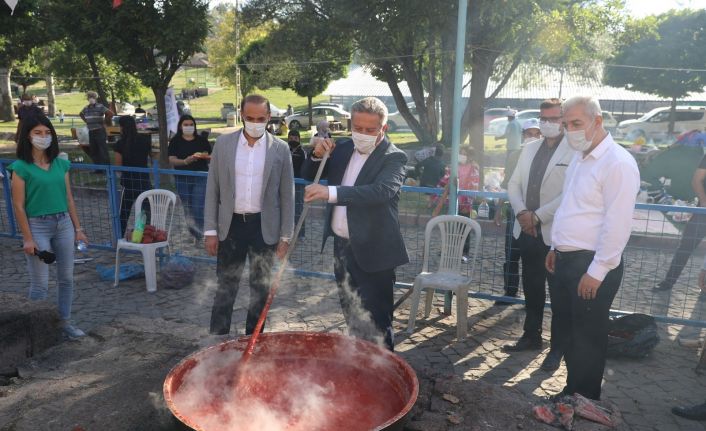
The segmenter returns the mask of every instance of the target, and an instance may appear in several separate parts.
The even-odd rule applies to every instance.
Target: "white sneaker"
[[[75,339],[80,338],[86,336],[86,334],[81,330],[70,324],[66,324],[62,329],[63,332],[66,337],[70,339]]]

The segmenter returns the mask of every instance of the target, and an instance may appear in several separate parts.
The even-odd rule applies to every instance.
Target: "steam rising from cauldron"
[[[297,431],[326,429],[328,414],[336,407],[331,404],[330,396],[336,388],[332,381],[322,385],[313,383],[313,379],[307,374],[283,374],[274,362],[258,362],[256,357],[248,363],[245,368],[237,371],[243,375],[241,387],[234,389],[232,385],[224,383],[235,376],[233,365],[238,363],[242,353],[234,350],[227,350],[218,355],[208,357],[197,364],[187,375],[180,389],[174,396],[174,402],[187,417],[199,417],[198,424],[203,430],[244,431]],[[263,399],[259,397],[259,386],[275,383],[279,386],[273,399]],[[278,375],[276,380],[270,377]]]
[[[346,322],[349,335],[358,337],[374,343],[380,347],[385,348],[384,339],[384,335],[374,322],[371,313],[363,307],[362,301],[358,293],[353,290],[350,284],[350,276],[346,270],[344,281],[339,286],[339,292],[342,296],[341,300],[342,304],[346,304],[350,313]]]

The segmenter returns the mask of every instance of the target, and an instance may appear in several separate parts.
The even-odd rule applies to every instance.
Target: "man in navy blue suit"
[[[304,202],[327,201],[323,242],[330,236],[334,236],[334,271],[343,312],[351,335],[374,341],[382,339],[391,351],[394,347],[392,324],[395,268],[409,261],[398,222],[398,203],[405,174],[406,154],[391,144],[384,134],[387,128],[387,108],[378,98],[369,97],[352,104],[352,138],[334,143],[331,138],[316,139],[314,148],[302,167],[302,178],[313,179],[325,152],[330,150],[330,157],[326,164],[322,178],[328,178],[328,186],[313,184],[306,187]]]

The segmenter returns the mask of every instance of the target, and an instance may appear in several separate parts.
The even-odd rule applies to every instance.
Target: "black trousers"
[[[254,330],[269,293],[275,245],[267,245],[262,236],[260,215],[250,215],[245,221],[242,215],[234,214],[226,239],[219,242],[217,257],[217,289],[214,299],[211,316],[210,327],[210,334],[226,334],[230,332],[232,313],[246,259],[249,258],[249,275],[250,299],[246,322],[246,334],[251,334]]]
[[[503,265],[504,285],[504,291],[506,296],[516,296],[518,289],[520,277],[519,270],[520,252],[518,242],[513,235],[513,229],[515,217],[508,204],[506,215],[505,250],[505,261]]]
[[[304,200],[305,184],[295,184],[295,225],[298,223],[304,206]],[[305,228],[306,224],[304,222],[299,233],[299,238],[305,237]]]
[[[680,242],[671,262],[670,267],[665,278],[665,283],[671,287],[675,284],[694,250],[697,248],[706,235],[706,214],[693,214],[691,218],[687,223],[683,232]]]
[[[339,296],[343,312],[350,334],[360,338],[375,342],[382,338],[388,350],[394,350],[394,343],[392,323],[393,311],[393,291],[395,280],[395,270],[391,269],[377,272],[366,272],[358,266],[348,240],[336,236],[334,242],[334,274],[338,286]]]
[[[89,146],[90,156],[94,164],[110,164],[110,160],[108,152],[106,131],[103,127],[99,129],[89,130]]]
[[[578,393],[590,399],[599,400],[601,393],[601,385],[605,366],[608,337],[609,310],[619,287],[623,274],[623,262],[608,273],[597,292],[596,298],[589,300],[581,299],[578,294],[579,281],[586,272],[594,257],[594,251],[576,251],[574,252],[556,252],[555,281],[557,286],[556,295],[552,300],[557,309],[567,313],[570,320],[571,335],[568,349],[565,354],[567,370],[567,380],[564,392],[571,394]]]
[[[570,334],[568,328],[569,324],[568,317],[559,310],[554,310],[558,307],[555,303],[556,287],[554,276],[545,269],[545,260],[550,247],[545,244],[541,232],[538,228],[537,238],[522,232],[516,241],[520,250],[522,262],[522,276],[523,288],[526,304],[526,316],[523,328],[523,337],[538,339],[541,338],[543,317],[546,299],[546,284],[549,288],[552,307],[551,332],[551,350],[560,353],[564,353]]]

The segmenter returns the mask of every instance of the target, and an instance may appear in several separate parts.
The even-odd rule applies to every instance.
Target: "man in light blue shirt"
[[[512,152],[521,148],[522,136],[522,127],[520,123],[516,118],[516,110],[510,110],[508,116],[508,122],[504,134],[496,137],[496,141],[503,138],[507,140],[506,149],[506,154],[510,154]]]

